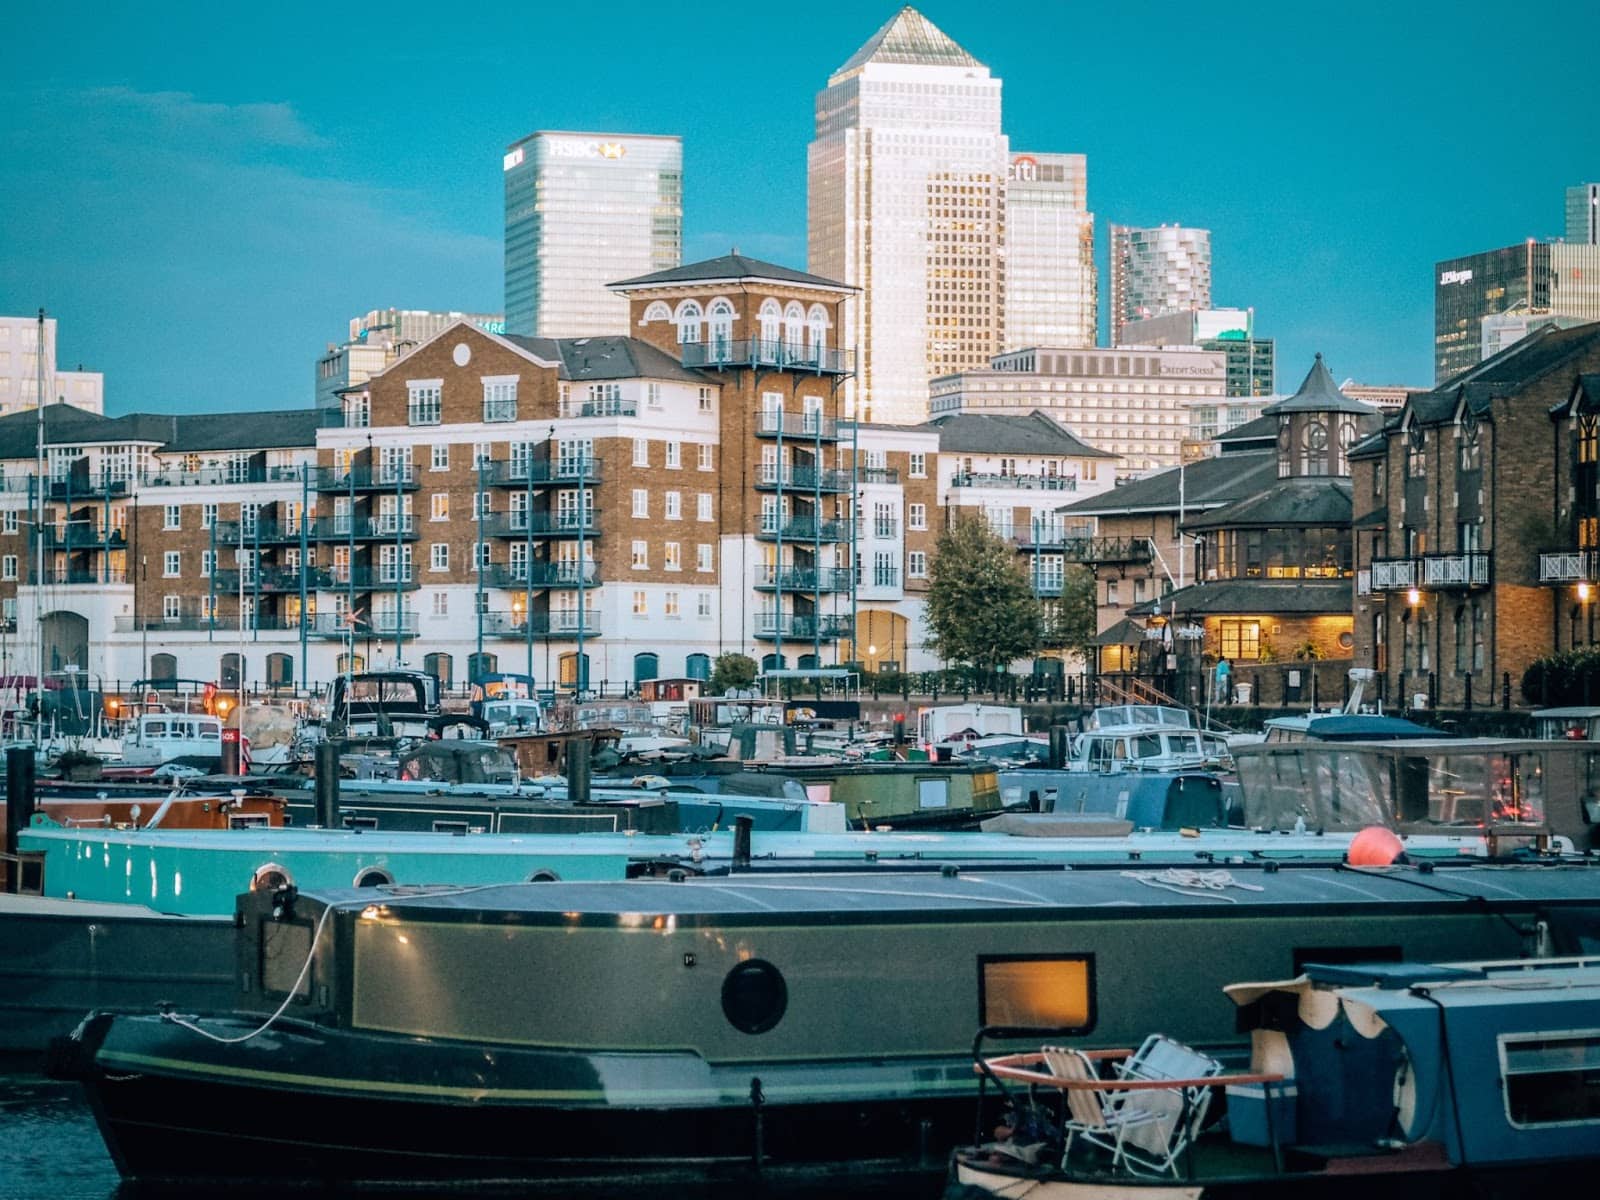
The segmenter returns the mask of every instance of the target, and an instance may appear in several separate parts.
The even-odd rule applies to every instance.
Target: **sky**
[[[685,140],[685,260],[741,252],[804,268],[806,167],[815,92],[898,7],[891,2],[826,0],[797,5],[615,3],[448,6],[394,0],[382,6],[59,3],[31,6],[0,40],[0,314],[32,314],[41,306],[60,321],[60,366],[104,371],[108,413],[309,407],[316,359],[357,314],[383,307],[502,311],[503,149],[535,128],[678,134]],[[927,0],[921,11],[1004,81],[1004,124],[1013,149],[1086,153],[1104,310],[1106,225],[1180,223],[1212,230],[1214,304],[1255,308],[1258,332],[1277,339],[1279,390],[1293,390],[1320,350],[1338,380],[1430,386],[1434,262],[1562,231],[1564,187],[1600,178],[1600,136],[1587,69],[1600,38],[1600,4],[1415,0],[1410,3],[1108,3]]]

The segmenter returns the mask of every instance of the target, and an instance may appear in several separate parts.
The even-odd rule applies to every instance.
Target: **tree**
[[[940,536],[930,566],[930,582],[926,613],[931,634],[930,645],[947,660],[968,663],[979,670],[994,671],[1039,648],[1042,631],[1042,607],[1032,591],[1028,575],[1012,546],[992,532],[982,518],[964,513]]]
[[[748,656],[737,653],[722,653],[715,661],[709,684],[709,693],[714,696],[726,695],[730,690],[749,688],[755,681],[758,669],[756,661]]]
[[[1041,644],[1049,648],[1085,652],[1097,632],[1096,587],[1094,576],[1087,568],[1079,564],[1068,564],[1065,570],[1059,600],[1045,601],[1043,607],[1043,627]]]

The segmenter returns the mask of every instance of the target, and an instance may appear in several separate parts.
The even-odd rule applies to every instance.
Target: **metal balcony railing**
[[[822,543],[836,543],[848,541],[851,535],[850,522],[838,520],[818,520],[803,517],[791,519],[781,523],[764,515],[758,531],[758,537],[763,540],[777,540],[781,534],[782,540]]]
[[[1600,582],[1600,549],[1585,548],[1580,549],[1541,551],[1539,557],[1539,578],[1541,583]]]
[[[600,398],[569,398],[558,403],[558,415],[562,418],[636,417],[639,410],[636,400],[617,397]]]
[[[516,612],[490,611],[479,615],[484,633],[489,636],[522,637],[532,636],[543,639],[576,637],[579,626],[579,615],[577,609],[533,613],[530,618]],[[586,609],[582,624],[585,637],[599,636],[601,631],[599,609]]]
[[[836,421],[819,413],[791,413],[763,411],[758,415],[756,432],[759,437],[772,437],[781,436],[826,441],[836,441],[839,435]]]
[[[485,586],[501,588],[524,589],[531,585],[535,588],[576,588],[581,581],[585,586],[594,586],[598,580],[597,564],[591,561],[580,564],[576,562],[535,562],[530,565],[515,563],[498,563],[484,567]]]
[[[764,367],[829,375],[850,375],[854,373],[854,352],[813,345],[805,345],[779,339],[715,337],[708,341],[680,343],[681,363],[686,367],[705,369],[725,369]]]
[[[1456,554],[1431,554],[1418,557],[1373,559],[1370,569],[1370,588],[1372,592],[1383,592],[1415,588],[1427,590],[1444,590],[1489,586],[1492,576],[1492,554],[1483,552]]]
[[[413,490],[417,485],[414,463],[408,461],[396,463],[381,463],[376,466],[329,466],[317,468],[312,480],[312,487],[319,492],[390,490]]]
[[[352,620],[348,613],[319,613],[310,619],[309,631],[316,636],[328,638],[344,638],[350,636],[352,629],[357,640],[370,637],[376,638],[415,637],[418,631],[418,616],[415,611],[407,610],[403,612],[383,611],[371,614],[360,613]]]
[[[550,512],[546,511],[525,512],[519,511],[487,514],[482,520],[484,535],[497,538],[525,538],[531,535],[535,539],[554,537],[574,537],[582,533],[587,536],[598,536],[600,514],[597,509],[591,509],[584,515],[575,510]]]
[[[765,462],[758,465],[757,486],[763,488],[781,487],[804,491],[849,492],[852,486],[850,472],[809,467],[788,466]]]
[[[799,640],[832,639],[851,636],[851,620],[850,615],[795,615],[786,613],[762,612],[756,616],[755,637],[769,640],[779,638]]]
[[[1078,479],[1070,476],[1029,476],[983,473],[958,473],[951,478],[951,486],[961,488],[997,488],[1073,492],[1077,491]]]
[[[763,590],[779,590],[812,593],[839,592],[849,591],[851,585],[850,572],[842,569],[763,565],[758,574],[756,586]]]
[[[576,485],[580,483],[598,483],[601,478],[601,461],[597,458],[590,457],[582,459],[559,458],[553,461],[546,459],[524,459],[496,460],[483,464],[482,477],[486,486],[499,487],[514,487],[562,485]]]

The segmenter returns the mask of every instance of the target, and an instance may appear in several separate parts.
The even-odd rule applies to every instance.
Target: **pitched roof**
[[[1176,512],[1179,507],[1180,477],[1185,510],[1197,510],[1224,505],[1257,493],[1278,480],[1276,451],[1264,450],[1222,455],[1175,467],[1120,485],[1110,491],[1069,504],[1055,511],[1072,516],[1116,516],[1137,511]]]
[[[1297,391],[1287,399],[1268,406],[1263,410],[1265,414],[1276,415],[1295,412],[1341,412],[1369,415],[1378,412],[1377,408],[1352,398],[1339,390],[1324,362],[1321,354],[1317,353],[1311,368]]]
[[[1273,416],[1263,415],[1214,436],[1212,440],[1222,446],[1225,454],[1236,448],[1238,443],[1257,442],[1265,442],[1275,445],[1279,424]]]
[[[870,62],[930,66],[976,67],[984,66],[912,6],[906,6],[889,19],[851,58],[830,77],[830,84],[859,70]]]
[[[1464,402],[1469,410],[1482,415],[1496,397],[1509,396],[1577,356],[1600,347],[1600,322],[1562,329],[1551,323],[1540,327],[1501,352],[1448,379],[1431,391],[1410,393],[1404,411],[1425,425],[1453,421],[1458,406]]]
[[[641,378],[676,380],[699,383],[707,382],[705,376],[684,366],[675,358],[648,342],[626,336],[609,336],[561,339],[505,335],[507,341],[545,360],[560,363],[559,378],[572,381],[590,381]]]
[[[624,291],[628,289],[683,283],[729,282],[754,279],[839,291],[854,291],[859,289],[830,279],[748,257],[734,251],[727,255],[614,282],[607,285],[611,290]]]
[[[1332,477],[1301,477],[1283,480],[1264,491],[1206,513],[1198,519],[1184,522],[1185,530],[1201,530],[1223,528],[1340,527],[1349,525],[1352,512],[1352,486],[1348,479]]]
[[[46,445],[147,443],[164,451],[251,450],[284,447],[314,447],[318,415],[316,409],[304,409],[214,413],[134,413],[110,418],[62,404],[47,405],[44,415]],[[0,417],[0,459],[15,460],[36,456],[38,414],[31,409]]]
[[[941,451],[972,453],[1050,455],[1111,459],[1120,456],[1091,446],[1077,438],[1070,430],[1042,411],[1036,410],[1025,416],[960,413],[938,418],[921,428],[938,430]]]
[[[1153,612],[1158,604],[1167,612],[1177,616],[1223,614],[1336,614],[1349,616],[1352,604],[1352,585],[1350,580],[1301,580],[1228,580],[1207,582],[1186,587],[1163,597],[1134,606],[1128,611],[1135,616]]]

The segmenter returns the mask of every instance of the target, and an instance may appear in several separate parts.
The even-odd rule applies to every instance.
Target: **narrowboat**
[[[1436,961],[1546,954],[1592,939],[1600,866],[1461,867],[1369,871],[1310,866],[1199,872],[1149,868],[1010,872],[977,868],[879,876],[823,874],[457,888],[381,888],[311,894],[280,887],[240,898],[232,1011],[92,1015],[52,1049],[53,1074],[83,1080],[114,1162],[129,1180],[224,1187],[235,1181],[353,1185],[496,1183],[569,1190],[585,1183],[645,1186],[694,1172],[700,1179],[797,1180],[847,1171],[943,1175],[948,1151],[970,1138],[973,1097],[972,1029],[996,1024],[1069,1029],[1072,1037],[1122,1045],[1154,1026],[1209,1055],[1248,1053],[1223,986],[1239,978],[1294,978],[1310,963]]]
[[[980,1031],[973,1053],[980,1084],[975,1143],[952,1153],[949,1196],[1030,1197],[1040,1200],[1218,1200],[1349,1196],[1353,1191],[1412,1198],[1587,1193],[1600,1160],[1600,957],[1443,964],[1424,963],[1310,964],[1292,981],[1226,987],[1252,1040],[1249,1061],[1236,1066],[1161,1033],[1131,1049],[1084,1051],[1069,1030],[1027,1053],[984,1055],[984,1042],[1007,1037],[1039,1038],[1044,1031],[1002,1027]]]

